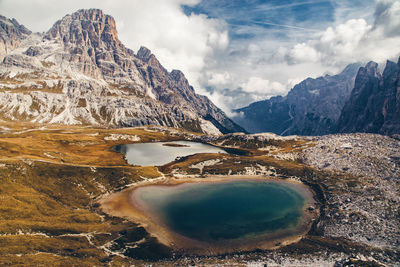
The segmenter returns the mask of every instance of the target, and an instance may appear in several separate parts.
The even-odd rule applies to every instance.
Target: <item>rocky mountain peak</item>
[[[353,77],[354,77],[354,76],[357,72],[361,66],[360,63],[354,63],[347,65],[344,70],[339,74],[342,75],[349,75]]]
[[[119,40],[115,21],[112,16],[104,14],[102,10],[96,9],[81,9],[74,13],[65,16],[54,24],[50,30],[46,33],[44,39],[50,40],[54,40],[64,49],[65,53],[58,56],[60,61],[66,61],[71,64],[68,68],[72,69],[74,73],[79,72],[96,79],[104,78],[113,82],[117,79],[125,79],[132,80],[129,76],[128,69],[132,69],[133,61],[129,60],[134,54],[132,50],[126,48]]]
[[[171,71],[170,75],[172,79],[176,81],[180,81],[184,79],[186,79],[183,73],[181,73],[183,72],[179,70],[175,70],[175,69]]]
[[[21,24],[19,24],[17,20],[13,18],[11,19],[9,19],[1,15],[0,16],[0,30],[8,33],[9,34],[12,32],[28,35],[31,34],[31,31]]]
[[[400,93],[398,89],[400,85],[400,66],[392,61],[388,61],[382,75],[378,72],[377,63],[373,62],[368,63],[365,68],[361,68],[357,75],[355,85],[350,97],[343,109],[339,121],[338,128],[338,132],[368,132],[386,134],[390,134],[399,133],[400,129],[400,118],[398,115],[400,112]]]
[[[378,68],[378,63],[374,62],[375,61],[372,61],[368,62],[364,69],[365,69],[367,75],[373,77],[379,77],[380,75]]]
[[[358,72],[355,81],[355,88],[352,93],[352,94],[356,94],[358,92],[357,89],[364,87],[365,84],[374,84],[378,83],[381,78],[381,74],[378,69],[378,65],[376,62],[370,61],[364,66],[366,67],[361,67]],[[372,85],[372,87],[377,87],[374,85]]]
[[[166,69],[163,67],[154,54],[152,54],[151,50],[143,46],[142,45],[136,55],[136,57],[146,63],[150,66],[154,68],[159,70],[165,74],[167,74],[168,73]]]
[[[64,16],[61,20],[57,21],[47,33],[46,38],[51,39],[55,39],[59,38],[66,44],[70,43],[71,44],[83,46],[88,46],[96,48],[100,47],[104,45],[108,48],[114,48],[120,46],[121,44],[118,37],[115,20],[112,16],[104,14],[102,10],[98,9],[82,9],[72,14]]]
[[[0,61],[2,61],[7,54],[8,54],[21,43],[21,41],[25,39],[32,32],[24,26],[20,24],[14,19],[9,19],[5,17],[0,15]]]
[[[151,50],[143,46],[141,46],[137,53],[136,57],[142,60],[143,61],[148,62],[150,58],[152,55]]]
[[[386,66],[382,75],[384,80],[385,80],[395,72],[399,70],[400,66],[400,65],[395,63],[395,62],[388,60],[387,59]]]
[[[183,128],[194,131],[216,134],[244,130],[234,123],[206,97],[197,95],[181,71],[176,70],[169,73],[149,50],[142,46],[136,55],[119,41],[114,19],[96,8],[88,10],[80,10],[57,21],[46,34],[30,34],[26,41],[21,42],[24,30],[15,21],[2,19],[5,30],[0,31],[6,41],[2,47],[0,38],[0,52],[4,51],[5,58],[0,65],[0,90],[0,106],[0,117],[12,120],[24,120],[42,122],[70,124],[89,124],[113,127],[124,126],[155,125]],[[7,52],[10,48],[17,47],[11,53]],[[16,32],[12,37],[8,32]]]

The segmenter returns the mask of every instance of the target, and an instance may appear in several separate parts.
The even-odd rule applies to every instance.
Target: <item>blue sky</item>
[[[205,14],[211,18],[223,19],[229,26],[231,39],[247,39],[260,37],[260,35],[272,33],[278,38],[289,38],[289,30],[313,31],[328,25],[334,21],[334,6],[331,1],[279,1],[275,0],[271,1],[253,0],[242,1],[236,0],[231,1],[227,0],[205,0],[194,6],[183,6],[184,11],[188,16],[192,13],[199,14]]]
[[[48,30],[56,20],[81,8],[100,8],[115,18],[120,39],[128,47],[137,51],[141,45],[148,47],[168,70],[180,68],[198,93],[206,95],[227,113],[233,116],[232,110],[276,95],[284,95],[297,83],[306,78],[338,73],[348,64],[356,62],[366,63],[371,60],[377,61],[382,67],[387,59],[396,60],[400,53],[400,1],[396,0],[210,0],[73,0],[66,1],[51,0],[0,0],[0,13],[7,17],[13,17],[34,31],[42,32]]]
[[[375,1],[367,0],[361,1],[357,0],[341,1],[317,0],[208,0],[204,0],[193,6],[182,5],[182,9],[186,15],[195,14],[205,14],[207,17],[222,20],[228,25],[229,31],[229,35],[232,41],[243,39],[246,40],[255,40],[264,38],[266,36],[271,36],[285,41],[291,39],[298,41],[304,41],[308,39],[310,33],[321,31],[334,24],[355,17],[359,18],[362,17],[367,20],[372,20]]]

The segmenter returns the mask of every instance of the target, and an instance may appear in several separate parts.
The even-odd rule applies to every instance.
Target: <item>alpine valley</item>
[[[141,47],[136,53],[119,42],[114,18],[98,9],[82,9],[57,21],[46,33],[33,33],[15,20],[0,15],[0,266],[398,266],[400,262],[400,159],[399,82],[400,64],[388,61],[382,75],[376,63],[348,65],[340,74],[302,81],[285,96],[254,103],[237,111],[240,115],[234,122],[205,96],[198,95],[180,70],[167,71],[147,48]],[[210,223],[202,228],[208,236],[190,232],[192,239],[185,236],[185,231],[176,232],[162,221],[163,208],[173,205],[173,213],[183,207],[189,213],[176,215],[178,225],[190,214],[193,223]],[[242,208],[233,221],[224,219],[226,214],[205,218],[190,206],[203,196],[199,192],[218,202],[211,208],[199,203],[203,211],[214,212],[221,208],[228,213],[235,210],[219,193],[243,208],[249,199],[253,202],[251,209]],[[266,214],[251,213],[267,210],[278,216],[283,211],[276,207],[257,207],[258,198],[273,203],[273,197],[265,197],[263,188],[283,188],[279,195],[296,201],[288,201],[283,217],[271,221]],[[161,166],[134,166],[135,157],[147,157],[152,160],[152,152],[164,161],[163,153],[195,148],[201,146],[200,152],[186,153]],[[136,145],[149,149],[143,155],[137,150],[129,164],[127,153]],[[247,192],[238,199],[228,188],[239,181],[233,192]],[[176,190],[183,195],[170,202],[166,201]],[[212,226],[213,219],[218,217],[220,232]],[[145,210],[141,204],[146,197],[152,201]],[[245,239],[228,239],[241,233],[248,234]],[[196,185],[202,185],[202,191],[196,191]],[[253,196],[245,190],[257,190]]]

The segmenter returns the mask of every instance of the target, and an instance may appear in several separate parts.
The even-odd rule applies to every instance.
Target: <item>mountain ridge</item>
[[[327,75],[313,79],[309,77],[293,87],[285,97],[279,96],[266,100],[255,102],[246,107],[234,111],[241,115],[235,118],[235,121],[251,132],[271,132],[282,135],[320,135],[330,133],[335,126],[341,110],[350,94],[357,71],[361,65],[358,63],[348,65],[341,73],[334,75]]]
[[[400,82],[400,57],[397,63],[388,60],[382,74],[379,70],[378,63],[371,61],[363,67],[358,63],[348,65],[341,73],[331,76],[327,75],[314,79],[308,78],[293,87],[285,97],[279,96],[253,103],[246,107],[236,110],[241,115],[234,119],[251,132],[271,132],[282,135],[320,135],[340,133],[351,133],[362,132],[389,135],[400,133]]]
[[[4,16],[0,15],[0,60],[1,62],[9,50],[10,52],[19,45],[21,41],[27,37],[27,35],[33,33],[24,26],[20,24],[14,19],[9,19]]]
[[[3,105],[0,109],[1,119],[68,124],[89,124],[110,127],[151,125],[167,126],[214,134],[245,131],[232,121],[206,97],[197,95],[182,72],[175,70],[168,72],[148,49],[143,47],[136,53],[122,44],[118,38],[115,20],[98,9],[82,9],[60,19],[44,34],[33,33],[25,34],[14,34],[11,38],[2,31],[1,38],[12,43],[20,42],[11,50],[1,49],[5,56],[0,66],[0,101]],[[13,27],[14,32],[18,32],[18,27]]]

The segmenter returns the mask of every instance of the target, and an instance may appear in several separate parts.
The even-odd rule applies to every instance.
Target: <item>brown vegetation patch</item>
[[[82,98],[81,97],[78,101],[78,107],[86,108],[85,107],[87,106],[87,102],[86,99]]]
[[[44,66],[42,67],[49,68],[56,65],[55,63],[47,61],[41,61],[41,64]]]

